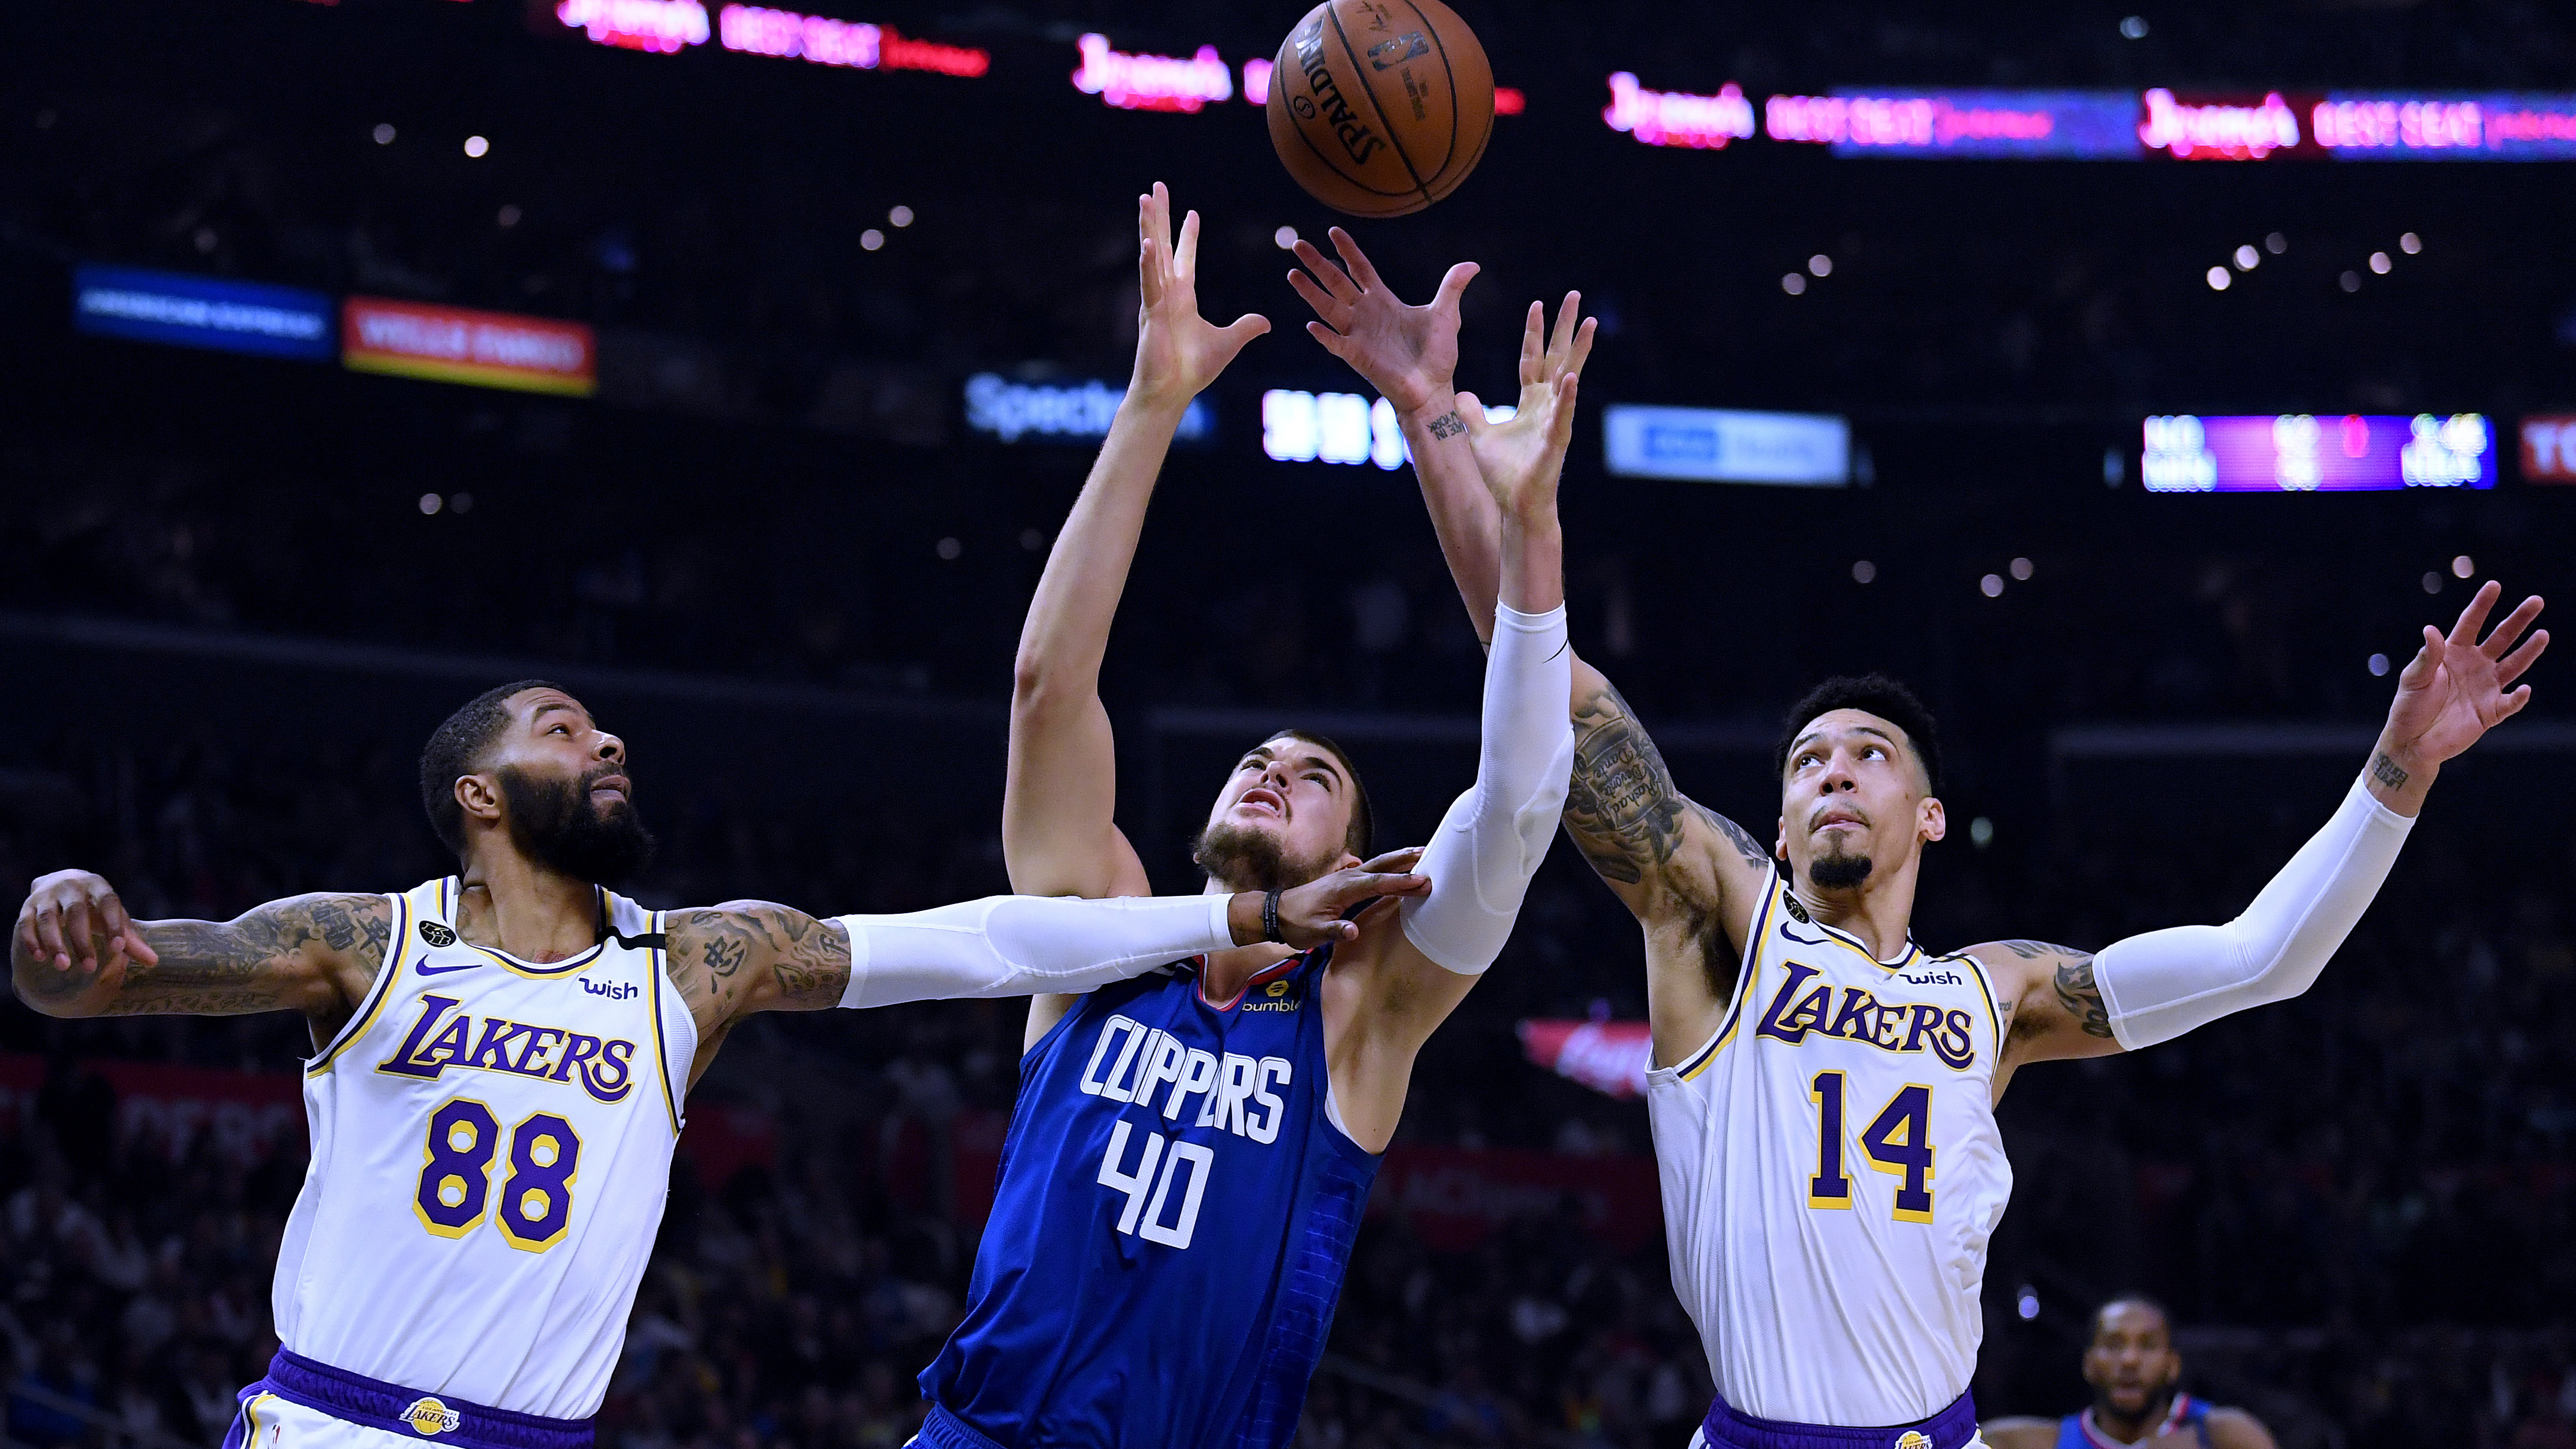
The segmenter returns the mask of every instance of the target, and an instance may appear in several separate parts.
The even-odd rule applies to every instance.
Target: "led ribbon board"
[[[964,386],[967,427],[1011,444],[1027,438],[1045,441],[1096,442],[1106,437],[1126,388],[1096,380],[1073,383],[1019,383],[990,372],[972,376]],[[1174,435],[1181,443],[1203,443],[1213,437],[1215,422],[1212,409],[1204,396],[1191,400]]]
[[[329,297],[292,288],[119,267],[83,266],[74,277],[74,325],[81,332],[157,343],[307,360],[327,360],[335,349]]]
[[[2497,476],[2493,431],[2483,414],[2370,415],[2164,416],[2145,419],[2141,479],[2151,492],[2392,490],[2413,487],[2493,487]]]
[[[1849,423],[1839,416],[1625,405],[1613,405],[1606,410],[1604,435],[1608,469],[1613,475],[1693,481],[1745,482],[1828,487],[1846,485],[1850,476]]]
[[[358,296],[348,297],[343,310],[343,364],[350,369],[501,388],[587,396],[596,390],[596,354],[591,328],[581,323]]]
[[[2139,97],[2127,92],[2059,90],[1902,90],[1838,88],[1829,97],[1774,95],[1764,103],[1764,130],[1774,140],[1828,145],[1840,157],[1901,155],[2030,159],[2139,159]]]

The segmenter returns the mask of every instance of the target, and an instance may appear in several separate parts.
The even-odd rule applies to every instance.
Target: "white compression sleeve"
[[[997,896],[906,914],[834,917],[850,938],[851,970],[841,1007],[871,1007],[918,1000],[1086,992],[1182,958],[1234,946],[1227,919],[1228,895],[1086,899]]]
[[[1533,615],[1499,604],[1482,700],[1479,770],[1475,784],[1453,802],[1416,870],[1434,883],[1429,897],[1405,899],[1400,906],[1406,937],[1432,961],[1455,974],[1480,974],[1499,956],[1532,876],[1547,852],[1567,797],[1575,742],[1568,711],[1572,663],[1564,607]]]
[[[2095,978],[2116,1040],[2130,1051],[2160,1043],[2233,1012],[2298,996],[2308,988],[2363,914],[2390,869],[2414,821],[2379,804],[2358,780],[2334,816],[2267,885],[2239,917],[2224,926],[2184,926],[2145,933],[2112,943],[2094,959]]]

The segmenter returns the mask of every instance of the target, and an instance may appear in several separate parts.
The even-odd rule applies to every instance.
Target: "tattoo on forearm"
[[[1466,428],[1458,412],[1454,409],[1430,420],[1426,426],[1435,438],[1444,439],[1461,434]]]
[[[2391,790],[2402,789],[2411,777],[2410,773],[2398,765],[2385,751],[2377,753],[2372,769],[2373,778]]]
[[[142,927],[142,936],[160,958],[157,966],[128,961],[119,993],[99,1009],[103,1015],[174,1014],[222,1015],[311,1006],[309,999],[300,999],[311,978],[296,968],[310,949],[319,946],[361,968],[370,978],[381,968],[391,933],[391,906],[377,895],[310,895],[269,903],[228,922],[170,921]]]

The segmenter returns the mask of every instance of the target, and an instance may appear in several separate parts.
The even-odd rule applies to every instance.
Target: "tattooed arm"
[[[1993,985],[2004,1038],[2002,1056],[1994,1081],[1994,1094],[1999,1099],[2013,1069],[2027,1061],[2090,1057],[2120,1051],[2096,977],[2096,954],[2042,941],[2019,939],[1980,944],[1968,950],[1986,969]]]
[[[21,1000],[43,1014],[64,1017],[148,1014],[226,1015],[296,1009],[312,1020],[318,1041],[329,1038],[364,996],[383,960],[392,918],[391,902],[379,894],[312,894],[274,901],[224,923],[190,920],[132,921],[109,883],[91,872],[63,871],[38,879],[20,913],[12,941],[12,982]]]

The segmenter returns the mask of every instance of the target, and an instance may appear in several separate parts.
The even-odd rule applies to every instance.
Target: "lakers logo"
[[[461,1416],[434,1397],[422,1397],[407,1407],[400,1417],[420,1435],[429,1436],[456,1431],[461,1425]]]
[[[432,948],[443,948],[455,944],[457,937],[454,931],[446,925],[432,921],[422,921],[419,926],[419,935]]]
[[[1895,1442],[1894,1449],[1934,1449],[1933,1442],[1929,1437],[1919,1431],[1908,1430]]]

